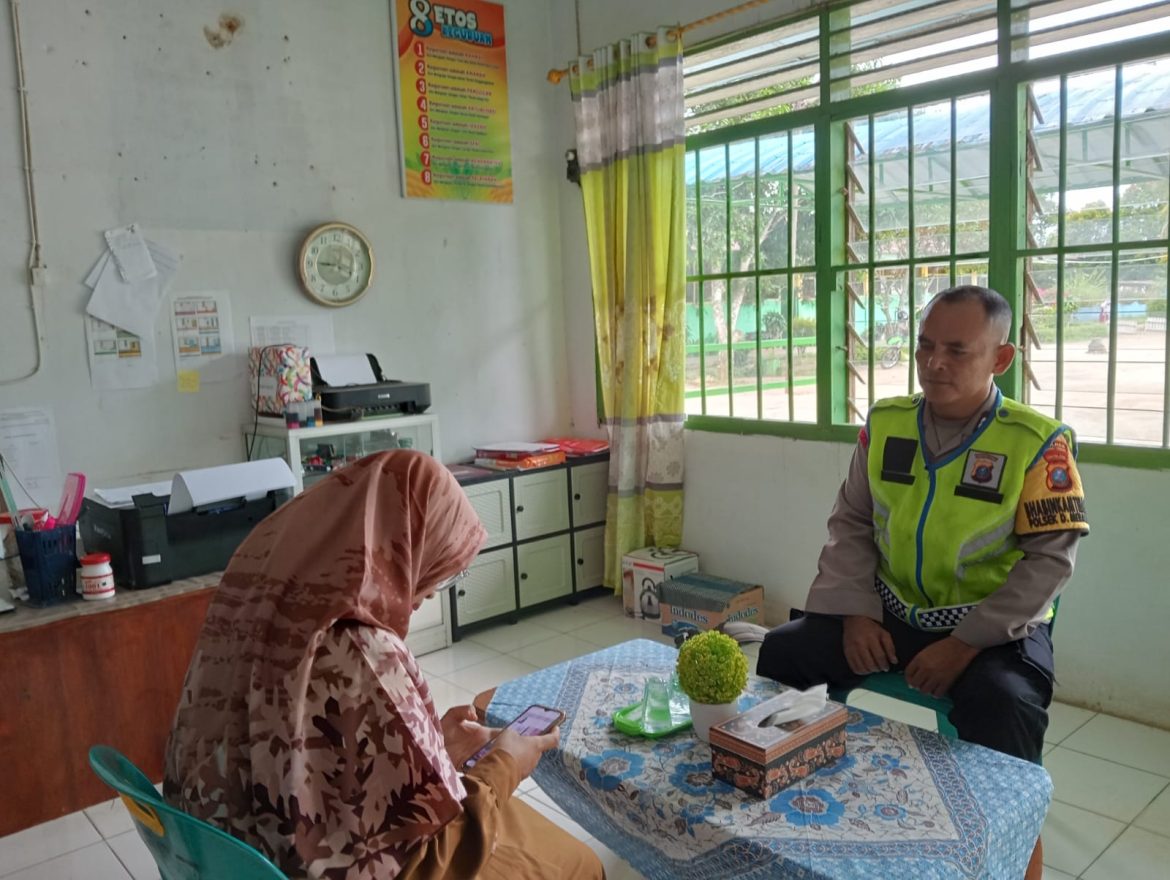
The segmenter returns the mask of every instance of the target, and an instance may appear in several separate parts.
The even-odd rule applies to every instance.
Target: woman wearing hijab
[[[164,793],[172,803],[259,848],[290,876],[343,880],[403,878],[582,878],[605,877],[594,852],[511,795],[560,734],[525,737],[504,730],[487,756],[461,777],[456,769],[495,732],[476,723],[472,707],[456,707],[438,719],[426,682],[404,641],[413,609],[457,580],[485,540],[485,532],[460,487],[442,464],[419,452],[401,450],[367,457],[321,481],[260,523],[234,554],[209,609],[184,686],[168,746]]]

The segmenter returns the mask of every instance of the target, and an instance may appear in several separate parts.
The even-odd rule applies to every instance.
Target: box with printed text
[[[677,548],[649,547],[633,551],[623,556],[622,569],[624,611],[627,617],[657,621],[661,618],[660,601],[663,582],[682,574],[698,571],[699,559],[697,554]]]
[[[663,634],[675,637],[685,631],[695,632],[712,629],[728,621],[744,621],[764,626],[764,595],[762,586],[715,576],[700,572],[679,575],[661,586],[661,627]]]

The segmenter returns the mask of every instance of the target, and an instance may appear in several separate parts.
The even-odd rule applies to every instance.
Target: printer
[[[176,473],[167,495],[165,482],[119,490],[96,490],[97,498],[84,498],[78,523],[86,552],[108,552],[117,585],[139,589],[225,569],[234,552],[256,524],[293,496],[294,478],[284,459],[275,458]]]
[[[324,421],[354,421],[364,418],[425,412],[431,406],[429,383],[385,379],[375,355],[368,354],[355,356],[323,356],[310,358],[313,395],[321,397]]]

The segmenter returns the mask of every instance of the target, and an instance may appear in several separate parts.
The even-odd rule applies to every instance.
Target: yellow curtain
[[[683,501],[684,329],[685,274],[684,253],[684,114],[681,42],[661,29],[656,35],[639,34],[576,61],[570,72],[590,261],[602,401],[610,443],[610,467],[606,535],[606,585],[621,588],[621,556],[630,550],[652,545],[676,546],[681,542]]]

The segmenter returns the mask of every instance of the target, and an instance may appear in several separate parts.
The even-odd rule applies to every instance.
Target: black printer
[[[385,379],[375,356],[367,353],[368,360],[376,381],[372,383],[337,386],[333,386],[324,380],[315,358],[310,358],[313,394],[321,398],[324,421],[354,421],[364,418],[401,414],[413,414],[426,412],[431,403],[428,383],[411,381]]]
[[[89,498],[84,498],[79,521],[85,552],[109,552],[116,584],[132,588],[145,588],[224,569],[237,548],[256,524],[292,497],[292,489],[274,489],[256,500],[238,499],[221,501],[171,516],[167,515],[169,496],[142,494],[132,496],[134,507],[111,507]]]

